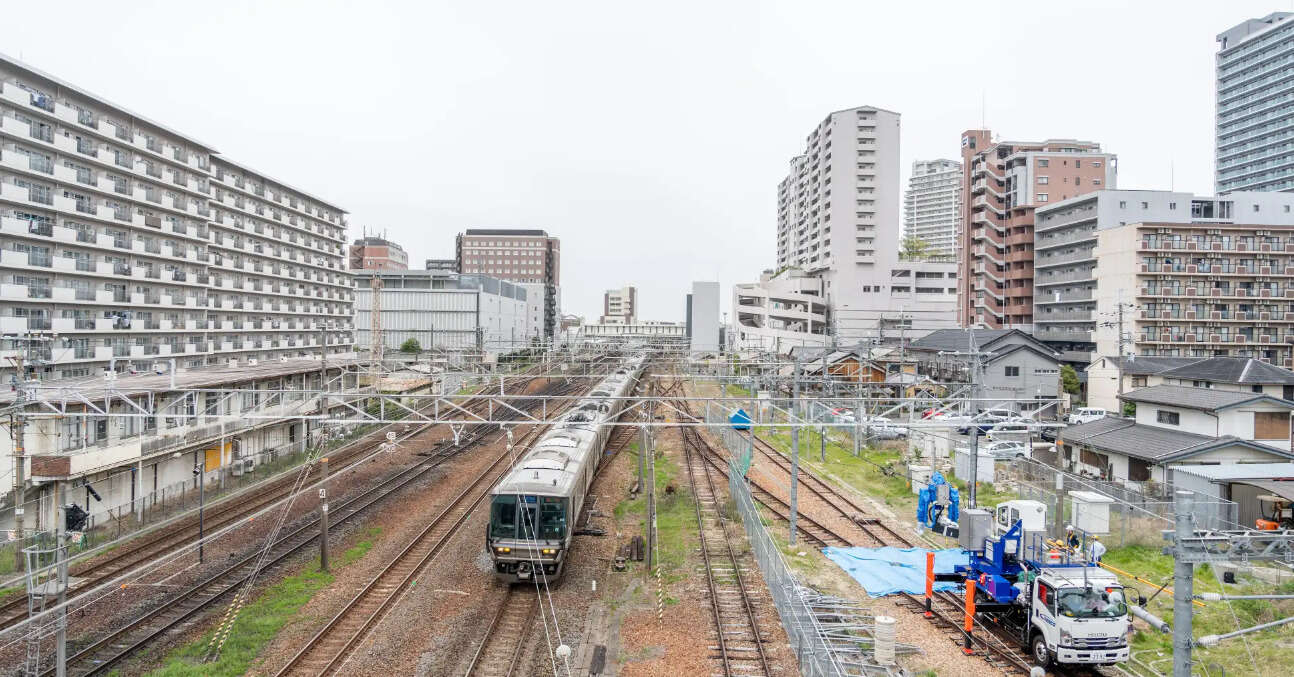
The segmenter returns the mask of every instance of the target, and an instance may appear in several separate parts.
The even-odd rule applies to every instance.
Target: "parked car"
[[[831,418],[838,422],[852,424],[855,420],[855,416],[854,412],[844,408],[831,409]]]
[[[1041,440],[1055,443],[1059,437],[1060,431],[1066,426],[1062,424],[1054,426],[1041,428],[1039,432],[1039,436]]]
[[[976,434],[981,435],[986,433],[999,423],[1010,420],[1017,417],[1014,413],[1004,409],[990,409],[975,415],[970,419],[964,427],[960,428],[958,432],[964,434],[968,434],[971,428],[976,429]]]
[[[862,419],[861,423],[871,435],[879,439],[899,439],[906,438],[908,434],[908,428],[904,425],[880,416],[867,416]]]
[[[1067,423],[1071,425],[1085,423],[1098,420],[1107,417],[1108,413],[1104,408],[1086,407],[1082,407],[1070,413],[1067,419]]]
[[[1031,444],[1025,441],[1005,440],[999,440],[980,447],[981,454],[987,453],[996,459],[1031,458]]]
[[[987,438],[991,441],[1026,441],[1031,437],[1034,427],[1030,422],[1019,420],[1007,420],[997,424],[987,431]]]

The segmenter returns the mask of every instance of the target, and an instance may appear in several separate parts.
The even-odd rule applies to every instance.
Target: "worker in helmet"
[[[1101,560],[1107,549],[1099,540],[1099,536],[1093,535],[1090,545],[1090,558],[1093,563],[1099,563]]]
[[[1080,540],[1072,524],[1067,524],[1065,528],[1066,532],[1065,544],[1073,551],[1077,551],[1080,545]]]

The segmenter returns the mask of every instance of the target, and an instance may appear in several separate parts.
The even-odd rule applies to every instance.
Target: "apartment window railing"
[[[84,140],[77,139],[77,152],[88,155],[97,155],[97,147],[94,143]]]
[[[77,172],[76,180],[81,183],[89,185],[97,185],[92,172],[87,168],[77,168],[76,172]]]
[[[92,259],[86,258],[75,258],[75,264],[76,270],[86,272],[91,272],[95,271],[95,263]],[[94,298],[92,294],[90,298]]]
[[[50,159],[44,156],[34,155],[29,155],[29,168],[34,171],[44,172],[42,173],[52,174],[53,170],[53,164]]]
[[[83,213],[94,214],[96,213],[96,208],[90,200],[86,199],[76,199],[75,204],[76,210]]]
[[[76,230],[76,239],[78,242],[93,243],[97,241],[95,233],[90,230]]]
[[[116,303],[123,303],[128,302],[129,298],[128,293],[124,290],[117,289],[119,290],[114,290],[113,301]]]
[[[133,140],[133,136],[129,129],[123,126],[117,126],[115,129],[115,134],[116,138],[129,141]]]
[[[52,297],[52,287],[48,285],[28,285],[28,298],[39,299],[47,299]],[[29,319],[29,328],[30,326],[30,322],[33,321]]]
[[[31,123],[30,128],[30,137],[47,142],[52,142],[52,129],[47,125],[35,123]]]
[[[52,259],[50,254],[46,252],[28,252],[28,264],[33,266],[46,267],[52,267]]]
[[[95,301],[96,295],[94,290],[90,289],[76,288],[75,295],[76,300],[89,301]],[[78,264],[78,270],[80,267]]]
[[[28,230],[30,234],[38,235],[48,237],[52,237],[53,233],[53,225],[47,222],[39,222],[31,221],[28,226]]]
[[[53,327],[51,321],[47,318],[28,318],[28,330],[49,330]],[[41,297],[45,299],[49,297]]]

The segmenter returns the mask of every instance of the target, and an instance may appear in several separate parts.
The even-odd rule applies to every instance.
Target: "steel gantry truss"
[[[28,389],[26,398],[0,410],[0,415],[20,412],[29,419],[73,417],[98,418],[164,418],[176,425],[238,420],[249,421],[296,419],[348,425],[403,422],[409,424],[462,424],[495,423],[506,426],[558,423],[566,405],[587,397],[580,395],[534,395],[526,397],[540,403],[536,411],[528,412],[511,403],[517,394],[410,394],[347,390],[222,388],[169,389],[156,393],[101,388],[94,390],[37,387]],[[783,428],[832,426],[844,428],[867,424],[825,420],[810,413],[842,409],[899,417],[898,422],[914,428],[948,428],[950,423],[920,418],[923,411],[976,410],[1019,403],[1048,406],[1054,402],[1032,399],[968,398],[958,389],[953,397],[896,397],[871,393],[854,396],[797,396],[799,414],[765,421],[752,411],[754,425]],[[681,404],[687,403],[693,411],[730,412],[762,403],[781,410],[787,400],[734,396],[674,396],[617,397],[625,402],[625,418],[619,425],[647,426],[708,425],[706,416],[689,414]],[[243,406],[236,414],[222,414],[233,401]],[[329,413],[321,413],[320,402],[327,398]]]

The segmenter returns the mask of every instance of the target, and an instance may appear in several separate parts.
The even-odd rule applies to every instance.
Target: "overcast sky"
[[[958,156],[960,132],[982,123],[1008,139],[1077,138],[1097,141],[1120,157],[1119,187],[1182,190],[1212,193],[1214,35],[1243,20],[1286,7],[1266,2],[844,2],[504,2],[108,2],[6,3],[7,37],[0,50],[215,146],[233,159],[348,208],[352,238],[364,228],[385,232],[408,250],[415,268],[427,257],[452,257],[454,234],[470,226],[540,227],[563,239],[563,310],[589,316],[599,315],[603,289],[637,284],[644,319],[681,320],[691,279],[720,280],[727,309],[731,283],[753,280],[775,260],[775,188],[806,135],[829,111],[869,104],[901,112],[903,181],[914,159]]]

